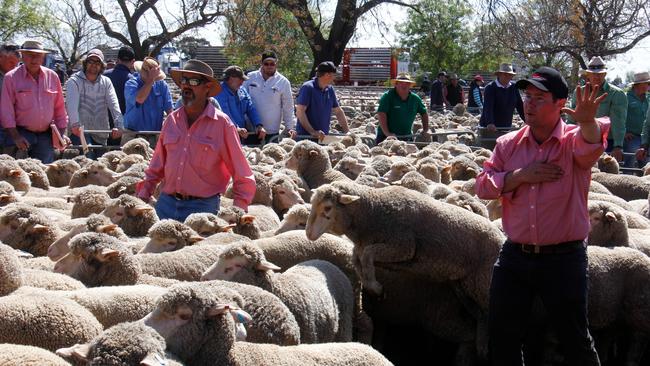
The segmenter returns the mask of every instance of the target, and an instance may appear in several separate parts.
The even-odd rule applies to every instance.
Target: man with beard
[[[255,179],[241,148],[236,127],[225,114],[208,102],[208,98],[218,94],[221,88],[219,82],[214,78],[212,69],[206,64],[197,60],[188,60],[182,70],[171,70],[171,77],[182,90],[183,106],[169,115],[165,121],[151,161],[145,172],[145,179],[137,185],[136,195],[145,201],[149,200],[158,183],[162,180],[161,193],[155,207],[159,219],[173,219],[183,222],[190,214],[200,212],[217,213],[220,206],[220,195],[224,193],[232,176],[234,205],[246,210],[251,202],[255,193]]]

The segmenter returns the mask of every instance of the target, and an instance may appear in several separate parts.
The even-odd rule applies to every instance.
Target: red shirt
[[[499,138],[492,157],[484,165],[484,170],[476,178],[476,194],[483,199],[502,198],[503,214],[502,222],[504,230],[509,239],[515,242],[539,245],[557,244],[562,242],[586,239],[589,231],[589,219],[587,205],[587,198],[591,177],[591,168],[605,149],[607,136],[610,126],[608,118],[598,118],[597,122],[601,129],[601,142],[593,144],[587,143],[582,136],[578,126],[566,124],[560,119],[550,137],[540,145],[535,140],[528,125]],[[536,161],[551,163],[561,167],[564,174],[558,181],[532,184],[521,184],[514,190],[506,193],[502,192],[507,174],[519,168],[523,168]]]
[[[151,161],[145,172],[145,180],[137,185],[137,196],[148,199],[159,181],[164,178],[162,192],[169,194],[179,193],[204,198],[224,193],[232,176],[233,178],[234,205],[246,210],[254,197],[256,186],[253,174],[241,148],[239,137],[233,124],[224,113],[216,109],[209,102],[201,115],[188,130],[187,117],[183,106],[170,114],[163,123],[162,130]]]
[[[32,132],[43,132],[49,130],[52,122],[62,131],[66,128],[68,120],[61,84],[57,75],[54,71],[41,66],[41,70],[38,80],[34,79],[27,71],[23,64],[7,73],[4,78],[0,100],[0,116],[2,127],[7,128],[23,127]]]

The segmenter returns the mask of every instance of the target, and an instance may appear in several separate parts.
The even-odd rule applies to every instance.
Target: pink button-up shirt
[[[492,157],[485,163],[483,172],[478,175],[476,181],[476,194],[483,199],[492,199],[501,198],[503,210],[503,228],[509,239],[515,242],[539,245],[557,244],[562,242],[586,239],[589,231],[589,219],[587,205],[587,198],[591,177],[591,168],[605,149],[610,124],[608,118],[597,119],[601,129],[601,142],[593,144],[587,143],[582,136],[578,126],[565,124],[561,119],[557,124],[550,137],[541,144],[536,143],[528,125],[499,138]],[[559,165],[565,174],[558,181],[532,184],[522,184],[512,191],[504,193],[505,176],[516,169],[525,167],[534,162],[544,162]]]
[[[68,120],[61,84],[55,72],[42,66],[38,80],[34,79],[27,71],[24,64],[6,73],[4,80],[0,100],[0,120],[2,127],[7,128],[23,127],[34,132],[43,132],[49,129],[52,122],[62,131],[66,128]]]
[[[188,130],[187,117],[183,107],[170,114],[164,122],[151,162],[145,172],[146,177],[137,187],[137,196],[149,199],[159,180],[163,179],[162,192],[169,194],[177,193],[199,197],[208,197],[224,193],[232,176],[233,179],[234,204],[246,211],[253,198],[256,190],[255,179],[241,148],[236,128],[226,115],[209,103],[201,115]]]

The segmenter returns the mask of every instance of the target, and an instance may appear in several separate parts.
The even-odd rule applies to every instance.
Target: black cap
[[[329,61],[326,61],[319,64],[316,71],[319,73],[336,73],[337,69],[333,62]]]
[[[437,77],[443,76],[447,77],[447,73],[444,71],[440,71],[437,76],[439,76]]]
[[[544,91],[549,92],[555,97],[559,99],[566,99],[568,96],[568,87],[566,81],[558,71],[549,67],[541,67],[534,71],[530,78],[519,80],[515,85],[520,89],[525,89],[528,85],[532,85],[537,88]]]
[[[278,59],[277,55],[274,51],[270,50],[267,50],[263,52],[261,58],[262,62],[266,61],[265,60],[270,58],[276,60]]]
[[[135,59],[135,54],[132,48],[127,46],[124,46],[119,49],[117,58],[122,61],[131,61]]]

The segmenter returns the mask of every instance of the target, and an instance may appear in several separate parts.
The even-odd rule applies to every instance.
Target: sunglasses
[[[181,84],[187,84],[191,86],[198,86],[202,84],[207,81],[206,79],[202,78],[191,78],[183,76],[181,79]]]

